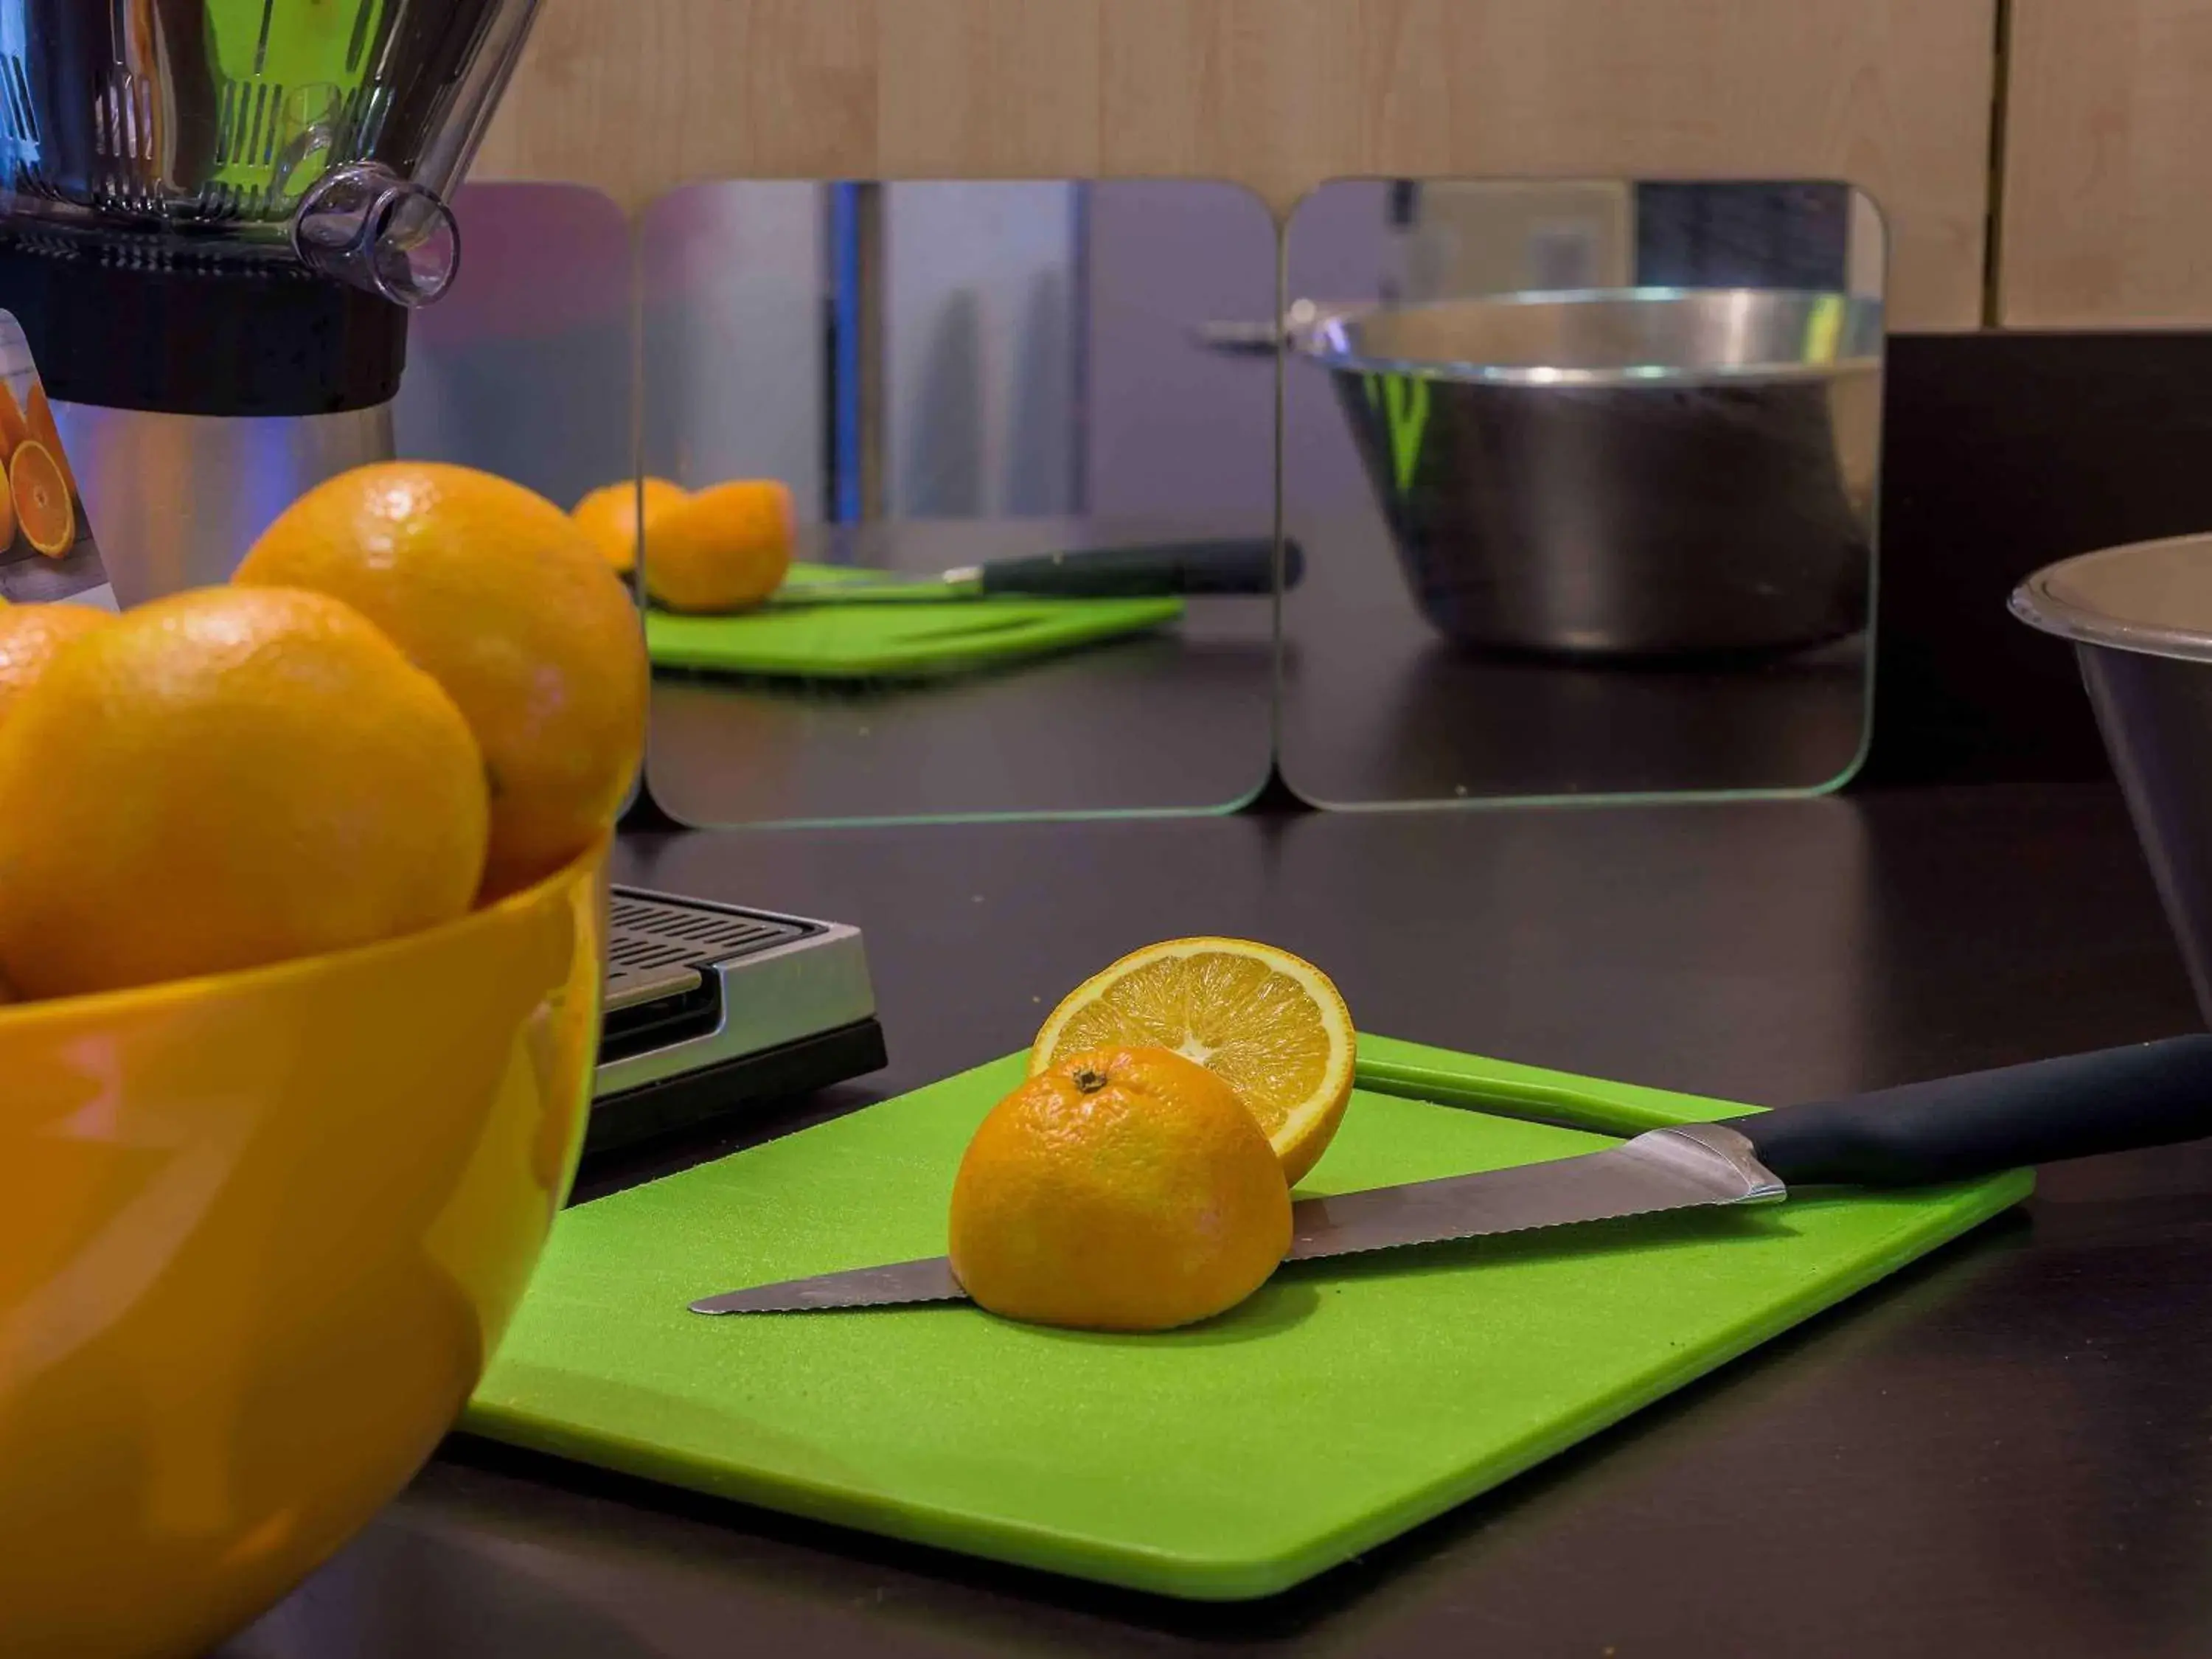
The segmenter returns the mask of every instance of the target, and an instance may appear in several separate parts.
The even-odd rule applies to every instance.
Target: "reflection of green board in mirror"
[[[652,660],[659,666],[769,677],[841,680],[922,678],[969,672],[1157,629],[1182,617],[1182,601],[1170,598],[1065,600],[965,598],[948,590],[896,604],[821,605],[726,616],[695,616],[649,611],[645,626]],[[793,567],[791,580],[806,583],[868,579],[880,573],[804,563]]]
[[[1427,380],[1419,376],[1395,374],[1379,375],[1370,374],[1360,376],[1366,403],[1386,418],[1394,478],[1400,490],[1409,489],[1416,474],[1429,412],[1430,396]]]
[[[1279,241],[1268,208],[1246,190],[1211,180],[1023,178],[1019,179],[732,180],[687,185],[643,205],[637,217],[636,471],[698,489],[731,479],[778,478],[793,492],[796,558],[878,580],[919,581],[1010,560],[1198,539],[1273,538],[1276,369],[1272,357],[1216,351],[1207,331],[1279,311]],[[921,598],[842,615],[647,616],[655,672],[652,778],[658,802],[685,823],[750,825],[1222,811],[1249,798],[1269,766],[1274,602],[1267,597],[1072,600]]]
[[[1908,1194],[1819,1192],[1766,1210],[1683,1213],[1292,1267],[1223,1318],[1160,1336],[1106,1336],[1019,1326],[962,1305],[713,1320],[687,1311],[690,1299],[738,1285],[940,1252],[951,1175],[978,1120],[1024,1071],[1018,1056],[732,1157],[566,1212],[463,1425],[480,1434],[678,1485],[960,1551],[1175,1595],[1229,1600],[1276,1592],[1490,1488],[1869,1285],[2026,1195],[2026,1173]],[[1363,1036],[1359,1091],[1306,1191],[1338,1191],[1571,1156],[1656,1126],[1731,1115],[1723,1103]]]

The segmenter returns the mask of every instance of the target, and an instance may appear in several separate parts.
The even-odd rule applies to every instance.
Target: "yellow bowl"
[[[520,1297],[574,1170],[595,1056],[605,918],[605,842],[555,877],[443,927],[355,951],[142,990],[0,1007],[0,1653],[196,1654],[280,1597],[400,1489],[460,1411]]]

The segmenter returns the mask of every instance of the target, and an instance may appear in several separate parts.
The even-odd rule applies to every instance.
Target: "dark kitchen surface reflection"
[[[1258,790],[1269,769],[1273,608],[1267,563],[1273,531],[1274,356],[1210,349],[1204,325],[1219,318],[1266,318],[1275,304],[1277,236],[1256,198],[1210,182],[1049,182],[718,185],[681,190],[647,210],[642,234],[644,470],[694,489],[732,478],[775,478],[789,489],[799,525],[794,580],[935,574],[1026,556],[1219,538],[1250,543],[1261,559],[1255,592],[1240,597],[1003,598],[811,606],[657,628],[650,782],[659,804],[683,821],[711,825],[1226,810]]]
[[[1880,217],[1865,197],[1842,185],[1360,181],[1326,185],[1299,206],[1287,233],[1290,357],[1285,370],[1284,526],[1309,552],[1307,579],[1284,603],[1281,766],[1290,785],[1310,800],[1340,805],[1822,789],[1855,768],[1867,729],[1883,251]]]

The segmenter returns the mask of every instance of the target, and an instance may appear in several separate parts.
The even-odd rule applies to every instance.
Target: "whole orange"
[[[647,526],[665,509],[689,498],[689,492],[668,479],[649,477],[638,480],[623,480],[588,492],[572,510],[571,517],[599,544],[611,567],[623,574],[635,568],[641,512]]]
[[[645,538],[645,583],[651,598],[670,610],[696,612],[736,611],[759,605],[782,583],[793,559],[794,532],[791,495],[786,486],[774,479],[728,482],[702,490],[649,515]]]
[[[117,620],[113,613],[80,604],[53,603],[0,607],[0,720],[4,718],[65,645],[111,625]]]
[[[1205,1318],[1230,1308],[1258,1289],[1281,1261],[1292,1238],[1289,1189],[1267,1137],[1231,1085],[1202,1066],[1163,1048],[1100,1049],[1071,1056],[1030,1078],[988,1113],[965,1152],[955,1182],[949,1221],[949,1258],[961,1284],[981,1306],[1009,1317],[1060,1326],[1127,1331],[1162,1330]]]
[[[237,584],[300,586],[332,594],[360,608],[451,694],[481,744],[493,801],[485,896],[513,891],[567,863],[601,835],[618,811],[641,758],[648,678],[641,629],[634,601],[589,536],[555,505],[523,487],[491,474],[450,465],[403,460],[361,467],[324,482],[288,507],[255,544],[233,578]]]
[[[430,927],[466,912],[482,875],[489,814],[479,750],[453,702],[367,619],[334,598],[299,591],[217,588],[185,592],[128,612],[60,652],[0,728],[0,975],[32,998],[91,992],[243,968],[364,944]]]

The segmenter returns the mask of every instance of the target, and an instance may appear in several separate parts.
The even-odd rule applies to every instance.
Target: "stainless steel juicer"
[[[404,360],[405,312],[442,294],[458,267],[460,234],[447,205],[523,45],[536,0],[0,0],[0,303],[21,320],[118,596],[126,603],[225,575],[276,512],[325,476],[392,453],[389,404]]]

